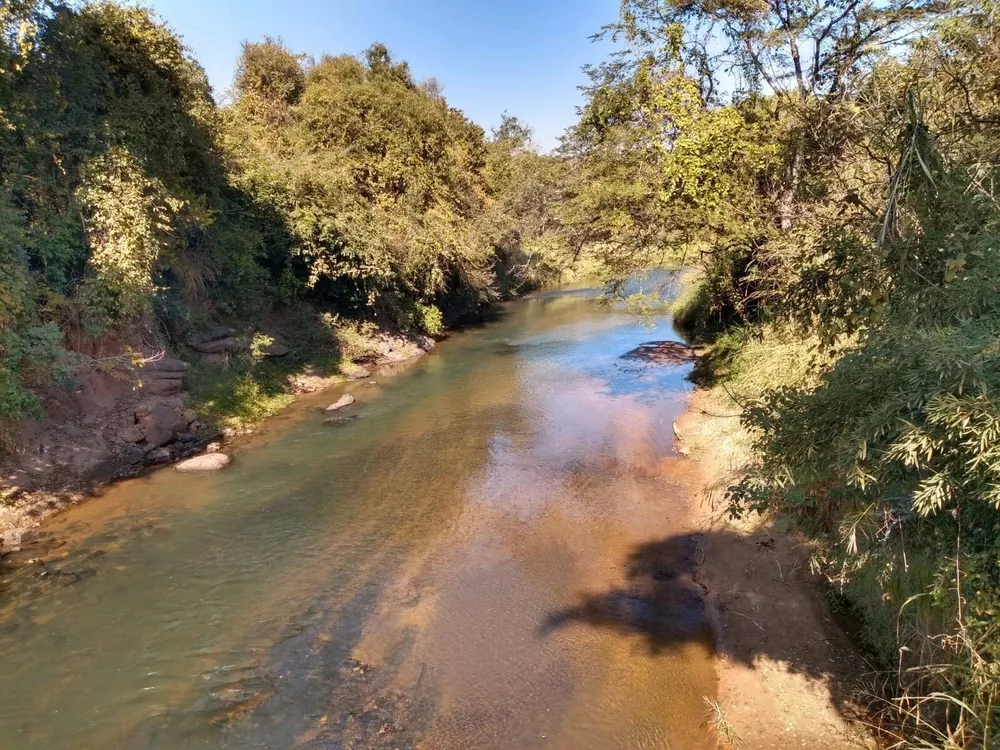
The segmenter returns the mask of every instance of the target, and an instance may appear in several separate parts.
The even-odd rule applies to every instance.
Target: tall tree
[[[793,94],[799,98],[842,95],[850,82],[850,75],[864,69],[874,59],[891,51],[923,30],[928,19],[946,12],[947,5],[940,0],[623,0],[620,21],[604,28],[600,35],[626,42],[634,57],[653,59],[677,55],[678,49],[691,74],[701,78],[709,102],[719,90],[723,77],[739,73],[742,86],[755,91],[765,86],[775,94]]]

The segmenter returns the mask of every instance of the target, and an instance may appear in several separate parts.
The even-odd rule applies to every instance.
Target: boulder
[[[352,404],[355,402],[355,398],[350,394],[344,394],[339,400],[325,409],[328,412],[335,411]]]
[[[187,429],[187,422],[178,411],[163,404],[158,403],[151,406],[142,406],[136,409],[135,414],[144,439],[150,448],[156,448],[174,440],[179,433]]]
[[[234,329],[224,326],[218,326],[208,331],[188,338],[188,345],[195,350],[204,354],[214,354],[245,349],[247,344],[240,340],[232,338],[235,333]]]
[[[216,326],[209,330],[189,337],[188,343],[191,347],[196,349],[200,346],[213,341],[232,337],[235,333],[235,330],[226,326]]]
[[[145,462],[151,465],[165,463],[169,462],[172,458],[172,453],[167,447],[159,447],[149,452],[146,456]]]
[[[261,347],[259,351],[264,357],[282,357],[287,355],[291,350],[284,341],[278,336],[271,334],[265,334],[272,338],[272,343]]]
[[[341,365],[340,370],[343,375],[350,380],[358,380],[370,377],[371,373],[366,369],[358,364],[349,362]]]
[[[231,338],[225,338],[223,339],[218,339],[205,343],[193,348],[204,354],[220,354],[232,351],[239,351],[247,348],[245,342]]]
[[[123,462],[128,465],[132,466],[137,465],[142,463],[145,457],[145,453],[142,448],[136,445],[127,445],[120,454]]]
[[[142,441],[144,438],[143,432],[138,425],[130,425],[123,428],[116,433],[116,436],[119,441],[125,443],[136,443]]]
[[[163,376],[168,376],[172,373],[186,373],[190,368],[190,364],[183,360],[175,358],[165,357],[144,364],[140,370],[144,373],[157,373]]]
[[[200,455],[182,461],[176,465],[176,470],[184,472],[217,471],[225,467],[229,464],[231,459],[228,455],[218,452],[213,452]]]
[[[138,372],[138,377],[144,391],[156,396],[171,396],[179,394],[183,389],[183,378],[190,366],[187,362],[174,358],[165,358],[142,365]]]
[[[654,341],[646,342],[620,356],[619,359],[647,365],[666,365],[673,366],[685,364],[695,361],[697,357],[696,350],[689,346],[680,342],[669,341]]]

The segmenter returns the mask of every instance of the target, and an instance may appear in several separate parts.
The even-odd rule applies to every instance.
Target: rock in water
[[[642,344],[619,357],[623,360],[630,360],[649,365],[679,365],[694,361],[697,357],[695,349],[682,343],[674,341],[651,341]]]
[[[337,410],[355,403],[355,398],[350,394],[344,394],[338,401],[327,407],[325,411],[329,412]]]
[[[323,420],[325,424],[335,426],[342,426],[350,423],[358,418],[358,415],[350,415],[352,416],[340,417],[329,417]]]
[[[215,471],[220,470],[228,465],[231,460],[228,455],[216,452],[214,453],[208,453],[193,457],[180,462],[176,466],[176,470],[184,472]]]

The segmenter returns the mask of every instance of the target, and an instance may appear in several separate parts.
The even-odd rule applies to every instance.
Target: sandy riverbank
[[[785,750],[799,748],[839,750],[876,747],[856,719],[858,711],[853,698],[866,666],[832,616],[819,579],[810,572],[807,542],[762,519],[735,522],[725,514],[725,490],[747,457],[745,438],[732,409],[720,408],[705,390],[694,390],[687,410],[674,425],[682,450],[701,465],[701,550],[703,557],[696,579],[706,590],[706,599],[715,628],[718,657],[718,714],[711,716],[728,746],[762,750]]]

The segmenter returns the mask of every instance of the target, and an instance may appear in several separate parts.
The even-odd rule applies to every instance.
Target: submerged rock
[[[650,341],[642,344],[621,356],[620,359],[655,365],[679,365],[694,361],[697,357],[696,352],[693,348],[677,341]]]
[[[344,394],[338,401],[325,408],[327,412],[335,411],[355,403],[355,398],[350,394]]]
[[[225,468],[231,461],[230,457],[226,454],[218,452],[213,452],[200,455],[182,461],[175,466],[176,470],[184,472],[216,471]]]
[[[324,419],[324,424],[335,426],[343,426],[359,418],[358,415],[350,415],[352,416],[332,417]]]

